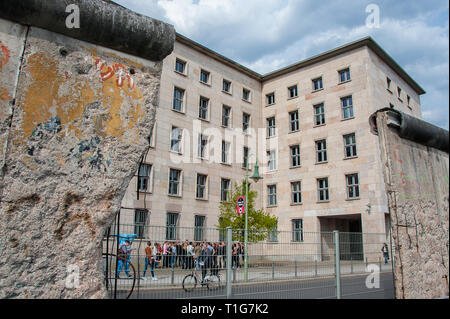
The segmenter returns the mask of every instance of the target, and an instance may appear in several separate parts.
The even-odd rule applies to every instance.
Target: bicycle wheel
[[[186,292],[189,292],[196,288],[197,283],[197,280],[195,276],[193,274],[189,274],[184,277],[182,284],[183,288]]]
[[[207,283],[207,286],[209,290],[215,290],[220,288],[221,284],[220,277],[217,275],[210,275],[209,279]]]

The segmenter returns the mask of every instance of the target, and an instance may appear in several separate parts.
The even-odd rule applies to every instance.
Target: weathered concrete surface
[[[387,187],[393,239],[395,246],[395,286],[397,298],[438,298],[448,295],[449,259],[449,158],[447,153],[399,137],[394,128],[387,126],[386,113],[381,112],[377,114],[377,126],[382,152],[382,160],[384,164],[384,175]]]
[[[0,44],[8,48],[9,57],[0,54],[0,87],[5,87],[5,99],[1,100],[1,117],[0,130],[7,146],[4,156],[5,162],[0,182],[0,298],[101,298],[106,296],[102,281],[103,271],[101,243],[105,228],[110,224],[119,208],[126,189],[139,164],[140,159],[148,147],[158,101],[162,62],[154,62],[90,44],[34,27],[28,28],[25,49],[21,58],[24,29],[19,26],[13,28],[11,23],[0,20]],[[68,266],[79,266],[79,287],[72,280],[66,283]],[[21,66],[17,87],[15,83],[15,71]],[[15,106],[7,103],[15,96]],[[13,113],[10,127],[8,113]],[[168,41],[175,37],[168,34]]]
[[[60,34],[124,52],[151,60],[160,61],[172,50],[175,39],[175,34],[173,26],[162,22],[133,12],[123,7],[105,0],[25,0],[1,0],[0,5],[0,18],[17,22],[21,24],[36,26]],[[67,28],[66,19],[73,12],[70,8],[66,11],[68,5],[76,5],[79,10],[80,28]]]

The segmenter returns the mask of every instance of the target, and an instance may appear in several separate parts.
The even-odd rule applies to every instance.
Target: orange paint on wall
[[[2,43],[0,41],[0,45],[2,54],[0,57],[0,68],[7,64],[9,60],[10,56],[10,52],[8,48]]]

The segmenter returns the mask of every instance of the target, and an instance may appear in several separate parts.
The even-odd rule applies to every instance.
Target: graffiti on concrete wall
[[[1,41],[0,44],[0,49],[1,47],[0,56],[0,68],[7,64],[9,60],[10,56],[10,52],[6,46]]]
[[[122,87],[125,81],[127,81],[129,89],[134,89],[135,86],[134,81],[129,73],[128,74],[127,68],[124,64],[115,63],[111,66],[108,66],[105,61],[104,61],[99,58],[97,58],[95,62],[96,69],[100,72],[101,80],[105,81],[111,78],[115,75],[117,75],[116,84],[118,87]]]

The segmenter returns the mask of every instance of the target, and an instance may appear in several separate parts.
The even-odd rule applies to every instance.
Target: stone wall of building
[[[102,238],[106,227],[111,223],[120,207],[121,201],[143,155],[148,148],[158,103],[162,64],[161,60],[172,51],[175,34],[173,27],[152,19],[140,16],[130,11],[107,2],[90,0],[73,2],[79,5],[82,24],[79,29],[64,30],[66,13],[57,11],[61,9],[61,1],[42,2],[23,0],[20,7],[34,11],[28,15],[16,13],[11,1],[2,2],[0,26],[0,131],[1,144],[0,217],[0,298],[103,298],[106,292],[103,286]],[[95,15],[101,15],[102,24],[96,27],[96,33],[109,35],[102,44],[102,37],[83,39],[85,33],[92,34],[90,22]],[[134,33],[145,29],[147,35],[138,42],[134,41]],[[40,14],[47,23],[34,19]],[[120,45],[113,45],[116,34]],[[128,31],[129,39],[122,38]]]

